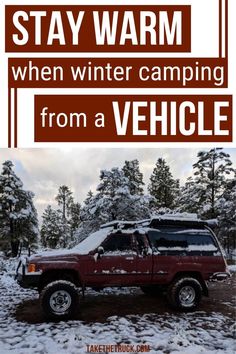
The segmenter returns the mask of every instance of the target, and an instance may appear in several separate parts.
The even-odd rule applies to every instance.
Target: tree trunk
[[[18,253],[19,245],[19,241],[15,239],[14,230],[14,226],[13,221],[14,220],[10,219],[10,232],[11,248],[11,253],[12,257],[17,257]]]
[[[11,241],[11,251],[12,257],[17,257],[18,253],[19,245],[19,241],[17,240],[13,240],[15,241]]]
[[[66,216],[66,198],[64,194],[63,196],[63,217],[65,220]]]

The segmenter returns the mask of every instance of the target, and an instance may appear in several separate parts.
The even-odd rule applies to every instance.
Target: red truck
[[[84,295],[87,287],[98,289],[109,287],[129,287],[138,286],[146,293],[150,294],[159,291],[165,292],[170,305],[181,310],[193,310],[199,305],[202,295],[208,296],[207,280],[222,280],[228,277],[227,265],[222,253],[219,243],[215,235],[207,223],[200,220],[182,219],[177,219],[165,217],[158,217],[142,222],[121,222],[117,221],[103,226],[100,230],[92,234],[71,250],[62,250],[47,252],[43,252],[21,260],[17,268],[16,278],[19,284],[23,287],[37,288],[40,294],[41,305],[46,315],[56,318],[71,318],[76,310],[78,305],[79,291]]]

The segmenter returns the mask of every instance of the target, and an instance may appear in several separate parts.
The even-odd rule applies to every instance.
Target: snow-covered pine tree
[[[89,192],[88,191],[87,196],[84,202],[85,205],[89,204],[94,195],[92,191],[90,189]]]
[[[68,221],[70,225],[72,234],[77,228],[78,228],[81,221],[80,214],[81,210],[81,206],[80,203],[76,202],[73,202],[70,206],[69,210],[69,214],[70,216]]]
[[[57,248],[67,248],[71,245],[73,237],[71,226],[68,219],[66,217],[65,219],[61,210],[56,210],[56,211],[58,214],[58,227],[60,234],[59,242],[58,243]]]
[[[129,185],[130,193],[133,195],[137,194],[138,195],[142,195],[144,190],[143,188],[144,184],[143,179],[143,175],[140,171],[139,161],[136,159],[128,161],[126,160],[122,170],[124,173],[125,177],[127,177],[129,181]]]
[[[99,229],[100,225],[106,222],[107,220],[107,214],[101,212],[101,207],[103,203],[103,202],[98,194],[94,195],[90,191],[87,197],[84,202],[84,204],[81,210],[80,216],[81,218],[81,223],[75,234],[77,243],[81,241],[85,238],[91,233]]]
[[[82,223],[77,233],[78,240],[83,239],[91,233],[99,229],[100,225],[115,220],[137,220],[150,217],[150,200],[152,200],[151,196],[136,194],[131,194],[129,187],[129,180],[121,169],[117,168],[112,168],[110,171],[106,170],[102,170],[100,174],[100,183],[97,188],[97,194],[94,195],[90,194],[87,198],[81,211],[81,217]]]
[[[15,173],[13,169],[14,165],[10,160],[3,163],[2,172],[0,176],[0,238],[5,241],[7,247],[11,246],[11,252],[13,257],[17,256],[20,242],[24,242],[28,246],[37,241],[38,231],[38,224],[37,213],[33,203],[33,193],[23,189],[23,184],[19,177]]]
[[[70,208],[73,201],[72,193],[68,186],[64,185],[63,185],[59,187],[58,193],[55,199],[58,203],[58,205],[62,207],[62,212],[63,218],[66,218],[69,214]]]
[[[116,219],[127,220],[136,220],[140,218],[144,218],[148,217],[149,213],[149,203],[151,198],[147,196],[143,196],[139,194],[131,194],[129,179],[125,176],[123,171],[118,168],[113,168],[109,171],[105,170],[101,171],[100,178],[101,182],[97,188],[99,201],[104,201],[100,205],[101,209],[107,214],[107,221],[118,220]]]
[[[70,240],[68,240],[68,244],[69,246],[73,245],[76,239],[76,235],[75,237],[76,232],[80,225],[81,221],[81,207],[80,203],[76,202],[73,202],[70,206],[69,214],[70,216],[68,219],[68,223],[70,230]]]
[[[217,200],[216,206],[218,213],[219,227],[219,231],[218,236],[224,246],[227,251],[229,257],[231,256],[231,252],[236,249],[236,170],[235,170],[233,179],[228,179],[225,188],[224,192],[221,197]]]
[[[208,151],[200,151],[197,156],[199,160],[193,165],[194,171],[194,181],[196,188],[196,193],[194,198],[199,200],[199,211],[201,215],[207,218],[213,218],[217,217],[219,213],[217,209],[217,202],[223,195],[227,186],[228,179],[230,174],[234,171],[232,167],[232,163],[230,159],[230,155],[226,153],[220,148],[215,148]]]
[[[51,206],[52,205],[48,205],[44,212],[42,216],[41,238],[41,240],[43,247],[55,248],[59,248],[62,242],[62,240],[64,236],[64,232],[65,226],[63,222],[62,212],[58,210],[53,210]]]
[[[158,208],[171,208],[175,207],[175,203],[177,198],[179,194],[179,180],[174,179],[169,167],[166,162],[165,159],[159,158],[157,161],[152,174],[150,178],[150,183],[148,189],[149,193],[155,198],[155,206]]]
[[[33,249],[37,248],[38,244],[39,231],[38,222],[38,218],[37,211],[33,203],[34,194],[30,191],[25,191],[23,189],[20,195],[19,201],[22,207],[21,213],[23,216],[17,227],[18,231],[19,238],[22,242],[24,246],[29,247]]]
[[[59,187],[58,193],[55,199],[58,203],[58,205],[62,207],[62,216],[63,217],[59,218],[60,224],[61,229],[62,228],[63,232],[61,238],[60,236],[59,244],[64,248],[68,246],[70,244],[73,237],[72,227],[71,227],[69,219],[71,218],[71,213],[73,208],[74,200],[72,194],[72,193],[69,187],[65,185],[63,185]],[[74,221],[75,219],[75,214],[74,216]],[[74,210],[75,212],[75,207]]]
[[[180,189],[180,195],[176,203],[177,205],[177,210],[180,212],[185,212],[199,214],[199,210],[201,206],[203,198],[204,198],[204,190],[201,186],[196,184],[194,178],[191,176],[187,178],[187,179],[184,186]]]

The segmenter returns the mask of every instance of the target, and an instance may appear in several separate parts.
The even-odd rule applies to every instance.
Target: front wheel
[[[62,281],[55,281],[47,285],[42,291],[40,295],[40,299],[41,305],[46,316],[52,318],[56,319],[60,319],[71,318],[76,312],[78,305],[78,291],[74,284],[68,281],[60,280]]]
[[[187,278],[181,278],[174,281],[170,286],[167,293],[168,299],[170,304],[174,307],[181,310],[194,310],[199,304],[201,300],[202,294],[202,289],[201,285],[197,279],[189,277],[185,277]]]

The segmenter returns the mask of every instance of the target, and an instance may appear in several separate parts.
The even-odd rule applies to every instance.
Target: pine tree
[[[33,203],[33,193],[23,189],[23,183],[13,170],[13,164],[10,160],[3,163],[3,168],[0,177],[0,238],[5,241],[7,245],[10,244],[12,256],[17,256],[20,242],[24,242],[28,246],[37,240],[38,232],[38,226],[37,213]]]
[[[38,221],[37,211],[33,203],[34,194],[32,192],[23,190],[21,196],[20,201],[22,208],[21,212],[23,216],[17,226],[18,236],[18,238],[22,241],[22,245],[28,247],[32,249],[37,248],[38,238],[39,234]]]
[[[59,218],[60,224],[61,229],[62,227],[62,235],[60,238],[59,243],[63,248],[67,247],[70,243],[70,242],[73,237],[73,232],[70,223],[69,218],[71,218],[71,216],[72,208],[75,212],[75,209],[73,209],[74,200],[72,194],[72,193],[69,187],[65,185],[63,185],[59,187],[58,194],[55,199],[62,208],[61,213],[62,211],[62,216],[63,217]],[[74,222],[75,220],[75,214],[74,216]]]
[[[90,189],[89,192],[88,191],[87,196],[84,202],[85,205],[89,204],[91,200],[93,197],[93,193]]]
[[[177,210],[181,212],[185,212],[199,214],[199,210],[201,205],[204,194],[204,190],[200,186],[196,184],[194,179],[191,175],[190,177],[188,177],[186,182],[184,186],[180,189],[180,195],[177,201],[178,206]]]
[[[174,208],[176,199],[178,197],[179,191],[179,180],[175,180],[172,175],[170,171],[170,167],[167,165],[165,159],[159,158],[156,164],[152,174],[150,178],[150,183],[148,187],[149,192],[155,199],[155,205],[159,208]]]
[[[78,202],[74,202],[74,199],[71,191],[68,186],[63,185],[59,187],[58,193],[55,199],[58,203],[58,205],[62,207],[61,210],[53,210],[51,206],[47,207],[43,215],[43,222],[41,230],[41,240],[44,247],[57,248],[66,248],[71,246],[74,242],[75,234],[81,222],[81,206]]]
[[[69,247],[74,245],[74,244],[76,240],[76,232],[78,229],[81,223],[81,206],[78,202],[76,203],[73,202],[70,207],[70,213],[69,211],[70,216],[68,220],[68,224],[70,233],[70,238],[68,238],[68,240],[67,244]]]
[[[221,197],[217,200],[216,207],[218,212],[219,228],[218,236],[227,251],[229,257],[231,250],[236,250],[236,170],[235,170],[233,179],[228,179],[225,188],[224,192]]]
[[[143,179],[143,175],[140,171],[139,162],[137,159],[136,159],[129,161],[125,161],[125,163],[122,169],[123,172],[125,177],[127,177],[129,181],[129,185],[130,193],[133,195],[137,194],[138,195],[142,195],[143,193],[143,188],[144,184]]]
[[[67,218],[65,219],[61,210],[60,210],[55,211],[58,213],[58,227],[60,235],[59,240],[57,247],[58,248],[68,248],[71,244],[73,238],[73,234],[69,220]]]
[[[97,188],[97,193],[94,195],[90,193],[86,199],[83,207],[81,211],[81,217],[82,223],[77,233],[77,237],[78,241],[83,239],[91,233],[99,229],[100,225],[115,220],[137,220],[150,217],[150,201],[152,197],[138,194],[131,194],[129,180],[124,174],[124,172],[118,168],[113,168],[109,171],[103,169],[100,174],[100,183]]]
[[[81,210],[81,222],[80,226],[75,233],[75,236],[77,243],[81,241],[93,232],[98,230],[101,224],[105,223],[107,220],[107,214],[101,211],[103,202],[97,194],[95,195],[89,195],[84,202],[84,204]]]
[[[62,213],[61,211],[52,209],[51,205],[49,205],[45,210],[42,216],[41,238],[42,245],[45,247],[53,248],[58,248],[62,242],[62,240],[64,236],[64,227]]]
[[[115,220],[118,218],[120,206],[120,200],[123,205],[124,196],[130,194],[129,185],[129,180],[125,176],[123,172],[118,168],[113,168],[109,171],[103,169],[100,174],[100,179],[101,183],[97,187],[98,194],[97,196],[100,201],[98,204],[102,212],[103,209],[103,214],[106,213],[108,214],[106,218],[110,221]],[[122,193],[123,199],[122,202],[119,197]]]
[[[81,205],[77,202],[75,203],[73,202],[70,206],[69,211],[70,219],[69,217],[69,222],[71,229],[72,234],[77,228],[78,228],[81,221],[80,216],[81,209]]]
[[[56,197],[56,201],[57,201],[59,206],[62,206],[62,211],[63,217],[65,220],[69,213],[71,205],[73,202],[72,192],[71,191],[68,186],[64,185],[63,185],[59,187],[58,194]]]
[[[196,194],[195,198],[199,200],[200,213],[204,216],[208,218],[213,218],[217,217],[218,213],[217,208],[217,203],[219,199],[223,196],[225,189],[227,185],[228,176],[233,172],[232,163],[230,159],[230,155],[226,153],[220,148],[216,148],[208,151],[202,151],[197,154],[198,160],[193,166],[194,170],[194,182],[196,186]]]
[[[150,198],[139,194],[132,194],[130,190],[130,186],[129,179],[125,176],[123,171],[118,168],[113,168],[109,171],[102,171],[100,176],[101,182],[97,188],[98,193],[98,197],[100,201],[99,205],[103,211],[103,215],[107,213],[107,221],[118,220],[116,219],[127,220],[133,220],[141,218],[146,218],[149,213],[149,204]]]

